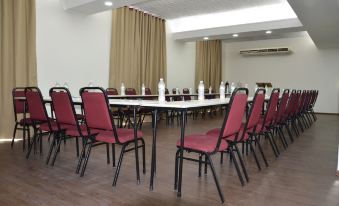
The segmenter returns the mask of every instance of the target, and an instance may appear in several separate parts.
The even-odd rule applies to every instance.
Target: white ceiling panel
[[[260,6],[276,4],[283,3],[287,0],[149,0],[144,2],[134,4],[129,6],[132,6],[156,15],[166,19],[171,19],[178,18],[186,16],[190,16],[204,14],[227,11],[250,8]]]

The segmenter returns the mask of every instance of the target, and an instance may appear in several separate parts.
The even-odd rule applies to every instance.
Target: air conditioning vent
[[[265,48],[255,49],[241,50],[240,53],[241,55],[246,56],[251,56],[258,55],[256,56],[263,55],[284,55],[291,54],[292,52],[289,48],[285,47],[281,47],[277,48]]]

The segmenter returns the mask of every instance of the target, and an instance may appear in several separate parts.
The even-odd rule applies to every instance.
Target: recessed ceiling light
[[[273,31],[270,30],[266,31],[266,34],[271,34],[272,32]]]
[[[209,39],[209,37],[205,37],[202,39],[207,40]]]
[[[235,38],[239,36],[238,34],[233,34],[232,36]]]
[[[113,2],[109,1],[105,1],[104,5],[105,4],[107,6],[112,6],[113,4]]]

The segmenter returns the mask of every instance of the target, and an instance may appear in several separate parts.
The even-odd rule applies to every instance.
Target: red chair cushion
[[[81,137],[83,134],[85,137],[88,133],[87,134],[87,129],[85,125],[80,125],[80,128],[82,135],[79,133],[79,131],[76,125],[62,125],[60,126],[62,129],[66,129],[66,134],[67,136],[76,137]]]
[[[93,129],[92,128],[91,133],[98,133],[98,135],[96,137],[96,141],[111,143],[116,143],[113,131],[111,130],[99,130]],[[119,129],[121,128],[117,129],[117,132],[119,140],[122,143],[124,143],[135,140],[134,139],[134,130],[132,129]],[[137,131],[137,138],[140,139],[142,138],[143,134],[141,131]]]
[[[193,135],[185,136],[184,141],[184,149],[188,149],[209,153],[213,152],[215,150],[218,139],[214,136],[206,135],[197,134]],[[219,147],[219,151],[223,151],[227,149],[228,148],[228,144],[226,141],[222,140],[220,145]],[[177,147],[180,147],[181,142],[179,139],[177,142]]]
[[[48,120],[50,121],[51,129],[50,129],[48,124],[47,122],[40,124],[40,130],[50,132],[54,132],[58,131],[58,127],[56,122],[53,120]]]
[[[221,128],[214,128],[216,129],[209,130],[206,134],[211,136],[218,137],[219,137],[220,132]],[[242,123],[241,128],[239,132],[237,140],[239,141],[242,137],[244,129],[244,123],[243,125]],[[232,141],[231,142],[235,141],[236,137],[236,135],[230,135],[232,136],[224,137],[222,138],[226,140],[228,141]],[[249,136],[247,132],[244,137],[244,140],[247,140]]]

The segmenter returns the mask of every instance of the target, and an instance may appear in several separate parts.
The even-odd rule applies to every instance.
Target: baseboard
[[[315,112],[315,114],[326,115],[339,115],[339,113],[327,113],[319,112]]]

